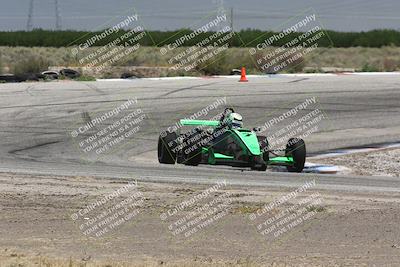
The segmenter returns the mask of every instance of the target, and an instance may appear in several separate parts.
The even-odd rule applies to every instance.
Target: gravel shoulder
[[[400,149],[384,149],[384,150],[364,152],[326,158],[316,159],[312,159],[312,163],[318,163],[327,164],[346,167],[344,169],[344,173],[351,175],[385,176],[400,177]]]
[[[220,184],[218,190],[210,192],[210,186],[186,184],[136,183],[133,191],[110,200],[114,206],[131,196],[137,197],[136,215],[123,223],[113,226],[111,230],[103,235],[83,234],[82,225],[94,218],[89,212],[74,220],[74,214],[91,207],[90,212],[100,214],[108,209],[100,204],[95,207],[91,205],[132,183],[133,179],[101,179],[88,177],[45,176],[2,173],[0,177],[0,266],[108,266],[202,266],[206,265],[225,266],[366,266],[398,266],[400,262],[400,250],[398,221],[400,217],[399,197],[391,193],[352,193],[307,189],[252,221],[251,216],[276,200],[288,195],[295,190],[280,188],[263,189],[252,187],[238,187]],[[289,215],[299,211],[291,208],[315,194],[322,200],[317,204],[309,205],[302,215],[310,217],[277,237],[261,234],[258,227],[265,219],[290,209]],[[179,234],[170,230],[176,226],[179,219],[186,218],[213,200],[220,199],[224,196],[229,196],[228,205],[222,206],[226,211],[222,217],[202,227],[198,232],[186,237],[183,232]],[[208,191],[207,199],[199,200],[190,205],[189,201],[197,198]],[[201,215],[211,211],[202,209]],[[163,213],[168,215],[166,219],[162,219]]]

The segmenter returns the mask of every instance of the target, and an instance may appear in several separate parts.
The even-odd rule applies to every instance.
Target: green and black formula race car
[[[268,145],[268,141],[266,137],[257,135],[258,129],[249,130],[243,127],[242,116],[230,108],[227,108],[217,120],[180,120],[180,125],[185,126],[195,126],[190,131],[180,134],[180,130],[174,131],[165,131],[160,134],[158,141],[158,159],[160,163],[167,164],[173,164],[178,163],[195,166],[199,164],[220,165],[228,165],[238,167],[249,167],[254,170],[265,171],[268,165],[276,165],[285,166],[289,172],[302,172],[305,163],[306,153],[306,147],[304,141],[298,138],[293,138],[289,139],[285,149],[279,150],[269,150]],[[275,156],[270,158],[270,154]]]

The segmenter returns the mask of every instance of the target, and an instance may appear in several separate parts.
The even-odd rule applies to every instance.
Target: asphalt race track
[[[226,98],[226,103],[208,115],[215,115],[226,107],[232,107],[243,116],[245,125],[250,128],[261,125],[273,117],[283,113],[311,98],[316,99],[317,107],[326,115],[318,125],[318,130],[305,138],[308,154],[313,154],[339,148],[400,141],[400,75],[365,75],[309,76],[293,76],[250,77],[248,83],[237,83],[238,78],[160,79],[141,79],[124,81],[72,82],[67,81],[39,83],[0,84],[0,143],[0,171],[60,175],[75,175],[122,178],[133,178],[151,181],[193,183],[211,183],[224,179],[233,184],[245,186],[297,186],[312,179],[317,179],[317,188],[356,191],[400,191],[400,181],[393,177],[357,177],[334,175],[281,173],[268,171],[260,172],[221,166],[201,166],[197,167],[162,165],[158,164],[156,157],[157,140],[160,132],[184,117],[188,117],[219,99]],[[71,132],[86,124],[94,118],[124,104],[129,98],[138,101],[133,106],[142,110],[145,117],[140,124],[140,129],[113,149],[98,156],[86,154],[77,144],[87,137],[72,137]],[[301,112],[308,112],[316,107],[310,107]]]

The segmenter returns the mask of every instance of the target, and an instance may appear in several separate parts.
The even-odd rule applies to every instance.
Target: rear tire
[[[292,166],[287,166],[287,170],[290,172],[296,172],[301,173],[304,168],[306,157],[306,148],[305,143],[303,139],[295,138],[291,138],[290,140],[289,138],[285,151],[285,156],[292,156],[294,161],[294,165]]]
[[[195,166],[199,165],[202,159],[202,155],[201,140],[203,132],[202,130],[196,129],[195,128],[194,132],[185,138],[186,147],[183,149],[184,161],[183,163],[186,165]],[[192,138],[197,139],[194,141],[190,141],[194,139]],[[185,153],[188,149],[189,153]]]
[[[161,134],[160,135],[158,141],[158,159],[159,163],[168,164],[175,164],[176,158],[176,151],[173,150],[176,146],[177,138],[177,134],[174,132],[167,132],[167,131]]]
[[[192,166],[196,166],[199,165],[202,159],[202,156],[201,149],[199,150],[197,150],[191,153],[186,157],[188,157],[184,163],[186,165]]]
[[[257,136],[258,141],[260,146],[260,151],[261,149],[263,159],[266,164],[268,164],[269,158],[268,146],[269,146],[267,138],[264,136]]]

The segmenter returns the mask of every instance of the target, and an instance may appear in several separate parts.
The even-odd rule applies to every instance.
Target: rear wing
[[[180,120],[181,125],[186,126],[207,126],[216,127],[220,125],[220,121],[206,120],[191,120],[184,119]]]

